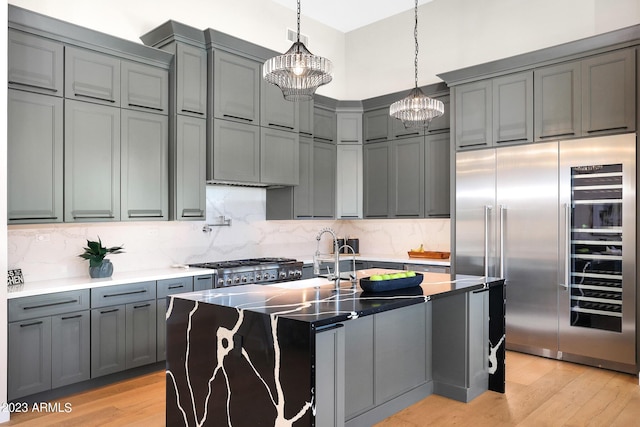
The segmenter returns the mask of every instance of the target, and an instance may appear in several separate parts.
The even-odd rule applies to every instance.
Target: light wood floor
[[[436,396],[430,396],[380,423],[376,427],[468,426],[481,427],[522,426],[560,426],[627,427],[640,426],[640,387],[635,376],[507,351],[507,381],[505,394],[487,392],[467,404]],[[165,374],[161,371],[61,399],[61,406],[70,402],[72,410],[68,413],[36,413],[14,414],[9,422],[1,426],[41,427],[46,426],[164,426]]]

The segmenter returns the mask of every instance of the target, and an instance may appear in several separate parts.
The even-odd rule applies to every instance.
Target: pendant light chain
[[[415,21],[414,31],[415,49],[415,57],[414,61],[415,77],[415,87],[418,88],[418,54],[419,50],[418,41],[418,0],[415,0],[415,7],[414,11]]]
[[[297,3],[297,43],[300,43],[300,19],[301,11],[300,4],[300,0],[298,0]]]

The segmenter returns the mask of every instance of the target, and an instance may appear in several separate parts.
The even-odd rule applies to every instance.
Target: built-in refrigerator
[[[626,134],[605,137],[540,143],[456,152],[455,248],[454,273],[503,277],[506,282],[506,345],[509,349],[633,373],[638,373],[636,357],[636,182],[636,134]]]

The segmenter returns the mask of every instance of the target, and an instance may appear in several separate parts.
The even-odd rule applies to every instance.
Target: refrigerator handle
[[[490,205],[484,205],[484,276],[489,278],[489,212],[494,208]]]
[[[565,234],[564,257],[564,276],[563,274],[564,283],[561,283],[560,286],[563,290],[567,291],[569,289],[570,277],[570,250],[571,228],[571,206],[569,203],[565,203],[564,205],[565,223],[564,221],[565,229]]]
[[[505,205],[499,205],[499,220],[500,224],[499,225],[500,235],[499,239],[500,249],[499,260],[500,264],[499,271],[499,278],[504,280],[504,273],[505,267],[504,263],[505,257],[504,258],[505,246],[505,213],[506,209],[507,209]]]

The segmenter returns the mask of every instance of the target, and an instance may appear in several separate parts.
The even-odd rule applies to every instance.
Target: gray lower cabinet
[[[260,182],[264,184],[283,185],[298,185],[299,181],[299,138],[297,133],[264,127],[260,129]]]
[[[8,34],[8,83],[9,87],[61,97],[63,96],[63,84],[64,80],[63,69],[64,65],[63,44],[52,40],[9,29]]]
[[[108,105],[120,108],[121,92],[121,63],[119,59],[108,55],[79,48],[66,46],[65,51],[65,98],[74,99]]]
[[[9,224],[28,223],[50,223],[63,221],[63,102],[62,98],[8,89],[7,151],[7,217]]]
[[[121,115],[122,126],[121,145],[121,220],[126,221],[153,220],[168,220],[169,193],[168,162],[168,117],[163,115],[123,109]]]
[[[175,144],[171,147],[172,157],[170,165],[170,207],[171,217],[176,220],[204,220],[206,211],[206,120],[184,115],[178,115],[173,117],[175,121]]]
[[[345,323],[345,381],[345,420],[350,419],[374,407],[376,403],[375,396],[374,355],[374,316],[367,316]]]
[[[150,281],[130,284],[109,286],[91,289],[91,377],[94,378],[156,361],[156,326],[157,322],[156,309],[156,281]]]
[[[260,182],[260,127],[228,120],[214,119],[213,124],[214,129],[212,146],[209,150],[209,165],[207,179],[212,180],[254,183]]]
[[[157,287],[156,316],[156,356],[158,362],[166,359],[166,322],[167,296],[186,292],[190,292],[194,290],[194,277],[186,277],[182,278],[157,280]],[[198,276],[201,277],[213,277],[212,276]]]
[[[213,275],[208,274],[208,275],[193,276],[193,290],[198,291],[212,289],[214,288]]]
[[[202,118],[206,118],[207,98],[207,59],[206,50],[183,43],[176,43],[175,50],[175,67],[176,71],[175,82],[175,91],[176,113]]]
[[[425,217],[450,217],[451,198],[450,183],[450,132],[428,135],[425,137],[425,149],[424,172],[425,182],[424,187],[425,201]]]
[[[89,341],[89,290],[81,290],[12,299],[8,300],[8,396],[10,400],[88,379],[90,374],[89,367],[90,350]]]
[[[64,222],[105,221],[119,221],[120,215],[120,109],[112,107],[65,99],[64,202]]]
[[[520,73],[512,74],[496,78],[492,80],[493,100],[493,122],[492,126],[493,134],[492,142],[496,145],[504,145],[533,142],[533,119],[534,115],[533,88],[533,71],[528,71]]]
[[[121,68],[121,103],[122,108],[138,110],[168,115],[169,81],[169,74],[168,70],[147,65],[128,61],[122,61]]]
[[[345,384],[349,383],[345,375],[345,349],[346,345],[345,334],[345,329],[341,323],[316,333],[316,359],[315,392],[316,405],[315,426],[320,427],[338,427],[344,425],[345,417]]]

